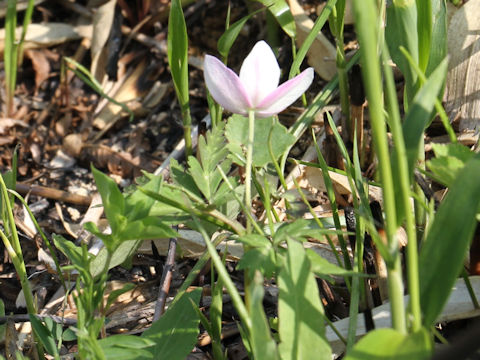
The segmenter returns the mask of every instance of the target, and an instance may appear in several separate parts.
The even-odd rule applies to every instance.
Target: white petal
[[[292,79],[284,83],[266,97],[256,108],[256,114],[260,117],[267,117],[279,113],[289,106],[305,92],[311,84],[313,80],[314,74],[313,68],[308,68],[300,74]]]
[[[207,55],[206,54],[204,62],[204,76],[207,87],[210,93],[217,103],[218,103],[227,110],[234,113],[245,115],[248,113],[248,109],[252,108],[252,104],[244,87],[238,76],[215,57]]]
[[[245,59],[240,70],[240,79],[244,85],[254,107],[262,101],[266,96],[277,88],[280,76],[280,69],[274,54],[269,45],[264,41],[258,41],[249,54]]]

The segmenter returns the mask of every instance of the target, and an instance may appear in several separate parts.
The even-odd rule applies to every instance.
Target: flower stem
[[[248,114],[248,129],[247,152],[246,156],[245,177],[245,204],[246,210],[250,215],[252,211],[251,203],[252,199],[251,194],[251,187],[252,169],[253,155],[254,133],[254,126],[255,116],[254,111],[250,110]],[[251,233],[251,229],[252,225],[249,216],[247,216],[247,233]]]

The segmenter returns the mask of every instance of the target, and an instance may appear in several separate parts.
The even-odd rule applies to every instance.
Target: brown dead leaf
[[[318,75],[327,80],[331,80],[336,73],[336,65],[335,61],[336,57],[336,49],[320,31],[307,54],[309,65],[313,67]],[[307,15],[297,0],[289,0],[290,9],[295,20],[297,31],[297,45],[301,46],[313,27],[314,23]]]
[[[49,77],[51,68],[48,60],[44,53],[41,51],[30,49],[25,52],[25,56],[31,60],[32,64],[35,74],[35,94],[37,93],[41,83]]]
[[[480,71],[480,0],[470,0],[454,13],[451,19],[448,31],[448,53],[450,57],[446,88],[445,103],[445,108],[451,120],[459,120],[459,128],[461,132],[465,130],[476,130],[480,129],[480,83],[478,80],[478,75]]]
[[[109,36],[113,22],[115,12],[116,0],[110,0],[101,4],[95,11],[92,19],[93,25],[93,30],[91,48],[91,55],[92,59],[91,68],[91,72],[98,81],[102,82],[105,72],[106,59],[107,55],[105,49],[105,45],[109,37]]]
[[[79,27],[75,27],[71,25],[63,23],[53,23],[38,24],[29,24],[24,44],[24,49],[41,48],[61,44],[68,41],[77,40],[85,36],[89,38],[91,31],[91,27],[90,25]],[[0,28],[0,53],[3,53],[5,40],[5,30]],[[16,33],[17,38],[21,37],[22,28],[17,26]]]

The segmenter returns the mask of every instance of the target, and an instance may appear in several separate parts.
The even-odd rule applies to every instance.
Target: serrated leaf
[[[264,236],[257,234],[246,234],[248,235],[243,235],[238,237],[236,240],[248,246],[253,247],[268,247],[266,248],[272,247],[272,243],[269,239]]]
[[[287,129],[271,117],[263,119],[256,119],[254,126],[255,133],[253,151],[253,165],[257,167],[262,167],[271,162],[271,159],[268,147],[268,141],[271,131],[272,146],[273,154],[277,160],[295,141],[295,137],[292,134],[288,133]],[[226,127],[225,135],[229,141],[228,148],[233,154],[232,160],[239,165],[244,165],[245,161],[246,145],[248,141],[248,119],[240,115],[235,114],[229,118]]]
[[[299,240],[304,237],[309,235],[311,231],[309,227],[310,222],[305,219],[298,219],[290,223],[283,223],[276,231],[273,237],[274,244],[278,244],[285,241],[289,238],[293,238]]]
[[[185,189],[194,194],[201,199],[201,193],[198,188],[191,174],[184,169],[175,159],[172,159],[170,165],[170,171],[171,177],[175,183]]]
[[[315,278],[310,270],[310,265],[302,244],[288,238],[287,243],[288,247],[286,261],[278,276],[279,296],[278,308],[279,316],[279,333],[281,342],[279,348],[282,359],[331,359],[331,349],[325,338],[324,311],[319,296],[319,292]]]
[[[204,196],[208,199],[211,197],[209,182],[209,176],[203,170],[201,165],[198,160],[194,156],[190,156],[188,160],[189,170],[195,183]]]

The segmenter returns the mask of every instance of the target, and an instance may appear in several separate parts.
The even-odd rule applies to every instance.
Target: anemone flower
[[[256,117],[267,117],[277,114],[285,109],[304,93],[311,84],[314,76],[313,68],[308,68],[297,76],[279,86],[280,69],[274,54],[272,50],[266,42],[258,41],[242,64],[239,76],[215,57],[206,54],[204,64],[204,76],[207,87],[215,101],[230,112],[246,116],[253,111]]]

